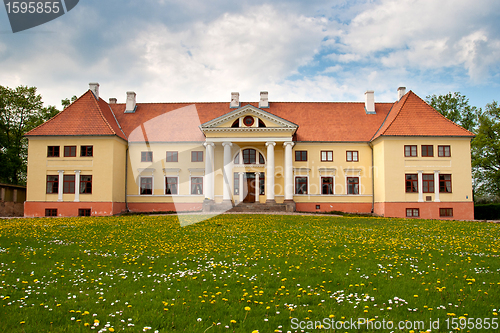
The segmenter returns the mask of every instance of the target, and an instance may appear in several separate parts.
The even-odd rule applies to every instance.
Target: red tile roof
[[[269,107],[263,110],[298,125],[295,141],[333,142],[368,142],[382,136],[463,136],[470,137],[474,135],[445,118],[416,95],[410,90],[398,103],[375,103],[376,114],[366,114],[363,103],[325,102],[270,102]],[[203,142],[205,138],[199,127],[202,124],[235,110],[229,107],[229,102],[205,103],[138,103],[135,113],[125,113],[125,104],[109,104],[101,99],[97,100],[89,90],[69,107],[47,122],[29,132],[26,136],[47,135],[115,135],[133,142]],[[241,103],[241,107],[250,104],[258,108],[258,103]]]
[[[383,136],[453,136],[472,137],[475,135],[454,123],[439,113],[414,93],[410,91],[402,97],[400,101],[395,103],[394,107],[381,127],[375,135],[373,139]]]
[[[299,125],[296,135],[296,141],[311,141],[366,142],[370,140],[385,118],[393,103],[376,103],[376,110],[377,114],[367,115],[364,108],[364,103],[344,103],[270,102],[270,107],[262,110]],[[136,113],[124,113],[125,104],[110,104],[118,120],[130,141],[141,141],[147,138],[150,142],[159,141],[205,141],[205,137],[198,126],[213,119],[235,110],[229,108],[229,102],[222,102],[218,103],[143,103],[137,104]],[[258,108],[258,103],[241,103],[241,107],[250,104]]]
[[[27,133],[26,136],[62,136],[66,135],[75,136],[89,136],[116,135],[125,140],[128,140],[117,123],[112,113],[111,109],[105,101],[101,99],[97,100],[93,93],[89,90],[64,110],[48,121]]]

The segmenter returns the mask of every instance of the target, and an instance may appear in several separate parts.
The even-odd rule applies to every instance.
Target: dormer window
[[[254,118],[251,116],[245,116],[243,120],[244,125],[248,127],[252,126],[254,123]]]

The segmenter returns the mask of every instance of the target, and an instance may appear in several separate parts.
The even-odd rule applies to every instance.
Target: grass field
[[[182,227],[175,216],[145,216],[0,220],[0,331],[9,332],[256,332],[316,331],[337,332],[357,332],[371,328],[363,320],[371,320],[370,324],[394,328],[378,332],[401,332],[398,325],[404,325],[404,332],[426,331],[433,321],[433,332],[447,332],[458,326],[463,331],[493,332],[500,308],[500,225],[472,222],[414,220],[355,217],[252,215],[220,215],[206,221]],[[422,320],[425,327],[417,327]]]

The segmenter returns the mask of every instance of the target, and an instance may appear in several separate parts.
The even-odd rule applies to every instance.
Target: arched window
[[[243,164],[256,164],[256,150],[254,149],[244,149],[243,152]]]
[[[260,153],[259,154],[259,164],[265,164],[264,156]]]
[[[234,159],[234,164],[240,164],[239,160],[240,154],[241,153],[237,153]]]
[[[264,122],[260,119],[258,121],[258,127],[262,127],[260,128],[264,127],[265,129],[266,126]]]
[[[233,123],[231,127],[234,128],[238,128],[239,126],[239,119],[236,119]]]

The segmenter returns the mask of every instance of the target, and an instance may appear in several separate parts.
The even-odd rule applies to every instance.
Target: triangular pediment
[[[222,116],[218,117],[200,125],[202,132],[223,131],[237,132],[274,131],[278,131],[295,132],[298,127],[299,126],[287,120],[277,116],[271,113],[250,105],[246,105],[230,112]],[[253,121],[251,125],[245,124],[243,120],[248,117],[252,117]]]

